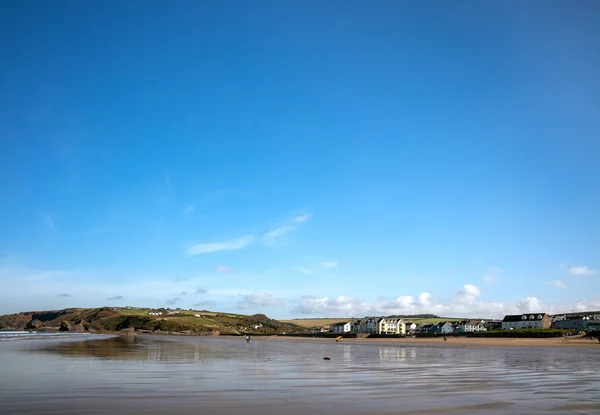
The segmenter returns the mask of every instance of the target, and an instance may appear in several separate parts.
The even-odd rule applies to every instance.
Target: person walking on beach
[[[247,343],[250,341],[250,337],[247,333],[246,335],[246,341]]]

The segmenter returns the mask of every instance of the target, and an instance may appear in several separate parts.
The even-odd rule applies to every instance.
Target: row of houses
[[[486,322],[482,320],[467,320],[451,322],[442,322],[423,324],[419,324],[412,322],[405,322],[402,318],[392,317],[364,317],[366,318],[333,323],[330,327],[330,332],[338,334],[350,333],[363,334],[394,335],[400,335],[413,334],[418,332],[423,333],[434,333],[447,334],[461,332],[466,332],[487,331],[488,327]]]
[[[551,328],[562,329],[593,330],[600,330],[600,315],[562,316],[551,316],[546,313],[528,313],[515,315],[506,315],[503,320],[473,320],[449,321],[420,324],[403,320],[397,317],[366,317],[362,319],[355,319],[331,324],[329,331],[336,334],[355,333],[386,335],[402,335],[418,333],[429,333],[444,334],[478,332],[493,330],[536,329],[547,329]]]
[[[590,330],[600,330],[600,314],[582,315],[557,315],[551,316],[545,313],[539,313],[535,314],[529,313],[528,314],[512,315],[505,316],[502,322],[502,329],[506,330],[517,329],[546,329],[550,328],[559,329]]]

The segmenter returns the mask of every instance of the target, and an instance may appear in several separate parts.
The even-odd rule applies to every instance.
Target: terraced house
[[[405,324],[401,318],[381,318],[378,324],[377,334],[385,334],[406,335],[406,328]]]

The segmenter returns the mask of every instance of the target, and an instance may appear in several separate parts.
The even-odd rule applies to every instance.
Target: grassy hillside
[[[0,316],[0,329],[35,330],[55,330],[81,332],[112,332],[127,329],[148,332],[179,332],[193,334],[239,334],[243,333],[268,334],[303,331],[303,327],[271,319],[262,314],[250,315],[245,315],[189,310],[181,310],[175,314],[167,314],[168,310],[163,310],[163,315],[157,316],[149,315],[150,309],[141,308],[137,309],[105,307],[90,309],[69,309],[50,311],[29,312]]]
[[[339,318],[316,318],[314,319],[302,319],[284,320],[280,320],[284,323],[293,324],[302,327],[306,328],[321,327],[328,327],[332,324],[339,322],[347,321],[349,319]]]

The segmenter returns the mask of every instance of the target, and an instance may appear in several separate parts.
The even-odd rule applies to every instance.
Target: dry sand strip
[[[458,337],[447,337],[447,341],[444,341],[442,337],[437,338],[388,338],[364,339],[346,338],[339,344],[383,344],[390,345],[392,344],[403,345],[437,347],[577,347],[596,348],[600,349],[600,344],[596,338],[581,338],[480,338]],[[335,342],[334,338],[310,337],[276,336],[255,336],[252,340],[274,340]]]

